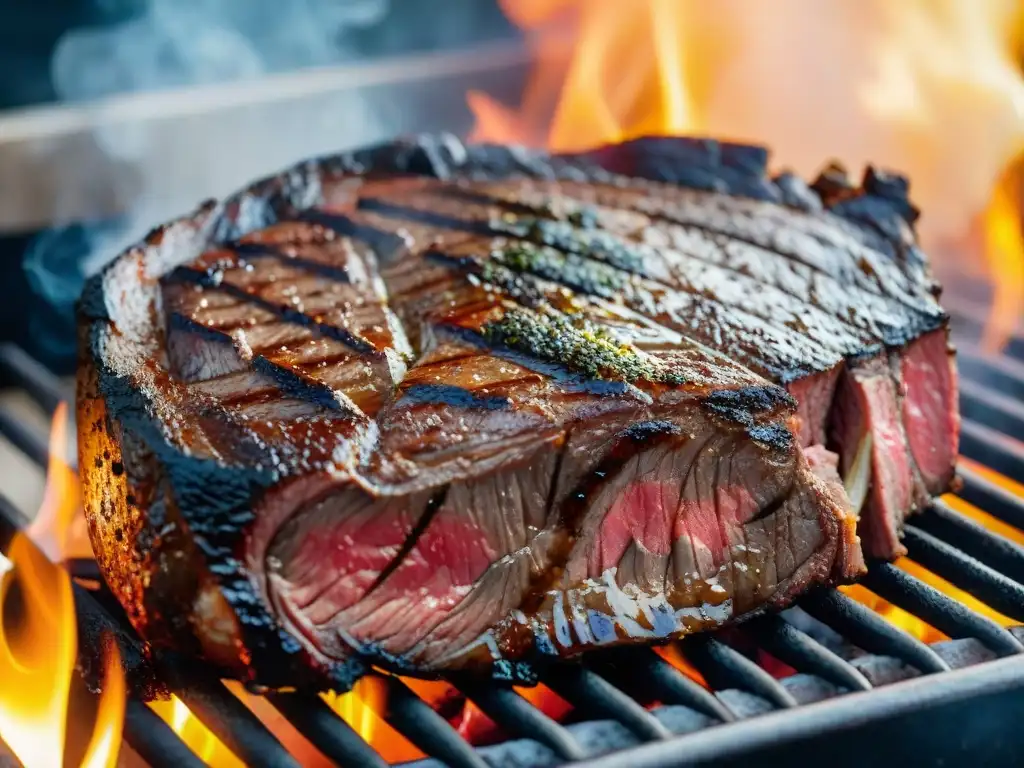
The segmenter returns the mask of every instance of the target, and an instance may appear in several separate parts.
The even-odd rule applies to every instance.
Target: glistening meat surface
[[[942,314],[908,223],[914,218],[899,180],[870,172],[862,188],[809,187],[789,177],[768,179],[759,149],[684,140],[641,140],[568,158],[461,144],[449,137],[422,137],[305,164],[162,228],[91,281],[83,298],[79,390],[80,449],[91,534],[105,577],[146,639],[205,657],[233,675],[264,685],[348,685],[372,663],[412,674],[463,671],[528,682],[540,663],[608,644],[649,641],[709,629],[785,604],[812,584],[848,581],[863,569],[855,520],[875,556],[895,554],[903,517],[949,483],[956,447],[955,378]]]

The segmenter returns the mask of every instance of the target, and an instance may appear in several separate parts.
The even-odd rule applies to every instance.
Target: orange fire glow
[[[1019,0],[852,0],[777,0],[769,4],[752,0],[639,0],[626,6],[619,0],[501,0],[504,13],[525,32],[535,55],[535,66],[519,107],[512,109],[476,91],[467,96],[477,121],[473,138],[571,151],[643,135],[705,135],[769,145],[775,162],[810,177],[831,157],[854,169],[871,162],[909,174],[923,214],[919,230],[926,249],[944,258],[945,274],[988,275],[996,292],[984,343],[995,350],[1018,325],[1024,308],[1024,249],[1021,237],[1020,172],[1011,163],[1024,149],[1024,81],[1020,69],[1023,5]],[[980,222],[985,258],[964,258],[965,243]]]
[[[71,584],[64,570],[54,566],[28,536],[18,535],[11,544],[0,583],[0,606],[5,605],[12,586],[17,582],[23,594],[24,616],[11,627],[0,623],[0,678],[15,683],[3,687],[18,694],[7,703],[0,694],[0,736],[27,765],[61,765],[63,758],[69,690],[74,663],[76,643]],[[75,474],[62,458],[66,436],[66,411],[62,408],[55,414],[51,442],[51,463],[44,505],[31,533],[58,558],[67,557],[73,530],[81,518]],[[324,694],[323,699],[391,764],[423,758],[423,753],[385,722],[386,687],[382,679],[371,677],[361,680],[349,694]],[[105,666],[105,679],[94,730],[82,764],[91,768],[116,765],[125,705],[125,688],[116,646],[111,643]],[[167,722],[198,757],[214,768],[240,768],[244,764],[175,696],[168,700],[151,702],[149,706]],[[303,764],[316,768],[330,763],[262,698],[250,694],[233,681],[228,686]],[[843,590],[882,614],[886,619],[927,642],[946,639],[942,633],[856,584]],[[1006,625],[1013,622],[905,557],[897,565],[980,612]],[[563,718],[572,707],[545,686],[515,689],[555,720]],[[955,497],[944,497],[951,506],[1001,534],[1024,544],[1024,534]],[[435,707],[460,694],[446,682],[402,679],[420,697]],[[665,659],[703,686],[707,684],[675,644],[654,649]],[[487,717],[468,704],[452,723],[469,732],[489,728]],[[1024,498],[1024,486],[963,458],[962,463]],[[470,722],[475,714],[481,723]]]
[[[93,555],[81,506],[81,491],[77,473],[71,467],[67,457],[70,446],[68,438],[68,416],[66,403],[60,402],[55,410],[52,421],[49,442],[49,459],[43,500],[39,512],[26,530],[27,534],[54,563],[69,558],[91,558]]]
[[[65,758],[69,697],[77,651],[77,634],[72,587],[67,572],[54,565],[25,535],[17,534],[2,561],[5,570],[0,580],[0,603],[5,618],[0,623],[0,677],[4,682],[0,697],[0,737],[26,766],[62,766]],[[111,641],[105,666],[104,685],[93,735],[83,763],[91,768],[116,765],[120,744],[125,701],[124,681],[115,644]]]

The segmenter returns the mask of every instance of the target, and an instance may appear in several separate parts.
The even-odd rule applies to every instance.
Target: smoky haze
[[[506,35],[510,27],[492,2],[457,0],[444,4],[446,13],[440,14],[435,0],[149,0],[130,18],[115,24],[68,29],[56,43],[51,62],[52,85],[60,101],[98,110],[110,97],[228,83],[250,84],[266,76],[416,51],[459,48]],[[73,307],[84,279],[154,225],[210,196],[217,196],[299,159],[392,135],[400,105],[371,105],[354,89],[350,97],[275,118],[273,130],[257,125],[228,142],[230,156],[217,156],[218,179],[232,179],[231,188],[211,188],[202,138],[197,136],[195,162],[170,164],[160,153],[159,121],[117,122],[94,129],[90,148],[102,164],[123,166],[125,189],[117,190],[117,199],[131,198],[133,206],[116,220],[95,224],[64,221],[67,226],[41,234],[30,244],[23,263],[30,288],[47,303],[43,311],[30,314],[31,336],[48,356],[66,359],[73,351]],[[178,188],[196,189],[188,201],[167,198],[172,177]],[[77,178],[67,195],[80,195],[89,183]],[[76,175],[87,175],[90,164],[84,161]],[[60,224],[62,191],[55,203]]]

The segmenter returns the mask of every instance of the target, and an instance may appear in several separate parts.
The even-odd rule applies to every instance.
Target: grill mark
[[[847,354],[847,348],[832,348],[830,357],[823,357],[820,343],[783,324],[713,300],[699,292],[673,288],[657,281],[646,280],[639,284],[632,284],[632,291],[610,292],[612,297],[622,297],[628,307],[655,325],[666,327],[685,337],[696,333],[713,346],[717,343],[708,334],[707,322],[712,318],[725,330],[733,332],[732,341],[740,346],[727,352],[743,358],[746,363],[781,378],[801,373],[809,362],[814,367],[809,370],[822,370],[831,367]],[[759,326],[771,330],[791,351],[800,351],[798,357],[780,348],[773,349],[777,359],[770,361],[761,355],[751,334]],[[481,258],[461,257],[445,254],[442,262],[464,270],[469,266],[474,273],[480,274],[486,262]],[[659,294],[670,298],[675,295],[687,295],[693,303],[689,308],[664,304],[653,294]],[[589,318],[597,325],[615,329],[598,316],[589,313]],[[586,287],[583,283],[567,280],[560,285],[568,289]],[[548,276],[525,272],[535,278],[551,280],[557,274],[552,270]],[[553,293],[537,288],[533,293],[547,297]],[[509,292],[506,297],[516,300],[520,295]],[[534,306],[524,301],[517,301],[521,305]],[[678,321],[675,316],[676,311],[682,311]],[[658,311],[661,316],[652,314],[651,309]],[[864,348],[857,347],[858,354]]]
[[[539,258],[518,260],[529,262],[523,271],[589,295],[613,298],[632,285],[636,289],[644,289],[650,294],[658,293],[670,295],[675,292],[693,296],[699,305],[716,307],[727,316],[742,312],[771,327],[784,337],[797,334],[788,341],[798,349],[807,342],[831,350],[834,356],[830,363],[838,362],[837,358],[862,353],[866,345],[854,335],[848,334],[844,342],[838,343],[833,337],[838,328],[844,327],[844,321],[803,302],[802,309],[817,314],[819,328],[816,336],[807,336],[806,332],[775,320],[766,307],[738,308],[721,302],[685,281],[677,286],[638,276],[612,264],[578,253],[564,253],[548,246],[535,246]],[[381,206],[388,218],[424,221],[428,219],[439,227],[471,232],[472,223],[451,216],[424,211],[404,205],[388,203]],[[657,323],[661,321],[649,314],[647,303],[627,297],[627,305]],[[519,298],[527,295],[518,286],[506,291],[507,296],[522,304],[533,300],[531,295],[524,301]],[[495,236],[495,244],[500,245],[508,230],[496,229],[487,225],[488,236]],[[529,246],[531,241],[508,237],[509,248]],[[474,260],[479,265],[473,271],[485,270],[490,261],[476,253]],[[471,262],[447,254],[449,263],[464,267]],[[561,268],[544,255],[560,254],[565,260]],[[748,324],[733,318],[729,324],[735,329],[748,330]],[[443,252],[433,246],[430,251],[435,260],[442,261]],[[510,282],[506,279],[496,284],[500,289]],[[682,328],[682,333],[693,333],[694,327]],[[498,255],[499,264],[508,266]],[[454,246],[464,248],[468,243]],[[803,348],[804,357],[809,352]]]
[[[382,570],[359,600],[365,600],[393,574],[418,541],[445,501],[450,485],[445,485],[428,500],[422,513],[414,526],[407,536],[399,550]]]
[[[679,285],[673,285],[672,289],[694,294],[702,291],[691,283],[694,276],[685,272],[698,264],[708,264],[742,282],[777,291],[776,303],[782,296],[791,297],[803,312],[790,312],[798,316],[809,313],[815,318],[819,332],[815,342],[822,343],[821,335],[846,334],[847,338],[842,351],[845,355],[871,341],[887,341],[878,329],[864,328],[851,322],[840,313],[827,311],[809,299],[774,282],[736,268],[727,263],[677,249],[651,246],[624,238],[614,231],[598,227],[601,221],[599,213],[594,211],[588,224],[580,228],[555,217],[555,212],[545,206],[516,206],[527,209],[540,219],[508,220],[500,216],[484,222],[477,219],[465,220],[448,214],[429,214],[430,220],[442,226],[481,229],[489,233],[536,244],[541,248],[552,248],[566,255],[566,269],[579,276],[578,281],[566,280],[567,273],[548,269],[534,272],[546,278],[589,294],[610,297],[624,277],[609,279],[605,270],[604,279],[597,267],[579,268],[581,262],[606,264],[609,268],[638,275],[647,280],[656,281],[643,266],[645,259],[663,260]],[[420,208],[388,204],[389,215],[400,216],[406,211],[411,219],[427,215]],[[475,196],[506,212],[509,208],[504,199]],[[441,187],[436,197],[443,200],[450,187]],[[753,312],[767,322],[773,315],[763,312]],[[430,193],[424,193],[418,200],[430,202]],[[580,202],[561,197],[562,201],[581,206]],[[727,247],[710,240],[712,245],[723,251]],[[761,249],[766,254],[785,260],[777,254]]]
[[[767,286],[791,298],[801,306],[821,313],[832,322],[837,322],[852,335],[866,334],[889,345],[905,343],[908,327],[930,331],[937,317],[891,298],[868,291],[859,286],[842,286],[837,279],[825,272],[814,270],[799,262],[822,282],[825,295],[853,294],[856,300],[845,304],[847,313],[867,304],[871,311],[862,316],[869,323],[856,323],[845,317],[842,306],[824,307],[818,303],[822,294],[812,278],[798,277],[806,287],[806,295],[765,273],[751,274],[746,265],[736,266],[730,262],[738,257],[730,253],[730,248],[750,249],[748,253],[742,253],[751,263],[768,262],[773,270],[793,270],[793,261],[775,251],[725,235],[719,239],[704,233],[704,242],[720,256],[715,257],[679,247],[678,236],[690,237],[699,228],[674,222],[668,222],[673,229],[682,230],[675,236],[671,236],[669,246],[651,245],[608,230],[577,230],[565,222],[553,218],[534,223],[497,227],[496,231],[515,233],[565,252],[597,259],[623,270],[645,277],[651,277],[641,266],[645,258],[661,258],[674,269],[679,261],[685,265],[706,264],[743,280]],[[539,207],[534,214],[543,216],[551,213]]]
[[[810,231],[796,230],[803,236],[815,241],[820,248],[842,252],[845,259],[864,259],[876,276],[873,280],[856,267],[856,261],[846,277],[852,275],[862,288],[877,287],[880,296],[890,298],[911,309],[931,315],[935,314],[937,310],[929,305],[923,298],[915,295],[907,278],[892,261],[880,263],[879,259],[889,259],[886,255],[858,242],[851,243],[852,247],[833,242],[823,243]],[[815,271],[838,280],[839,276],[830,274],[819,265],[805,258],[797,250],[784,250],[774,241],[740,233],[698,218],[682,216],[668,211],[650,210],[645,206],[636,209],[654,218],[692,227],[705,232],[759,247],[801,264]],[[882,267],[881,263],[888,263],[890,267]]]
[[[389,218],[398,218],[439,228],[450,229],[486,236],[494,233],[487,222],[469,221],[450,216],[440,212],[410,207],[370,197],[361,197],[357,205],[358,209],[373,212]]]
[[[325,384],[304,377],[300,372],[270,360],[262,355],[254,356],[251,365],[253,370],[264,375],[273,380],[283,393],[289,396],[321,406],[348,413],[355,417],[366,417],[365,413],[341,390],[336,390]]]
[[[407,244],[404,238],[394,233],[384,231],[357,221],[348,215],[316,209],[310,209],[300,213],[297,220],[313,223],[331,229],[337,233],[360,241],[370,247],[382,264],[388,265],[407,250]]]
[[[823,230],[820,221],[810,219],[799,211],[785,208],[786,226],[800,235],[814,241],[820,249],[835,252],[845,264],[842,278],[851,278],[869,292],[892,299],[912,309],[932,316],[941,311],[926,296],[914,293],[919,286],[895,264],[891,257],[857,237],[850,223],[836,216],[825,220],[833,226],[835,231]],[[703,216],[687,215],[672,207],[699,207],[701,202],[693,192],[669,185],[651,185],[658,194],[655,200],[649,199],[651,190],[637,188],[635,185],[609,188],[600,185],[591,185],[582,190],[585,195],[593,195],[598,203],[605,207],[636,212],[650,217],[700,229],[710,234],[718,235],[772,251],[785,259],[797,262],[823,275],[839,278],[812,260],[807,260],[799,251],[778,249],[771,239],[744,234],[709,221],[708,210]],[[757,212],[744,207],[745,200],[727,196],[727,204],[735,208],[734,213],[743,218],[756,218]],[[555,190],[552,196],[559,197],[566,195],[565,189],[580,189],[579,183],[570,182],[546,187]],[[712,201],[709,213],[725,218],[730,212],[708,194],[707,199]],[[858,261],[867,258],[874,277],[860,269]],[[533,192],[534,198],[542,193]]]
[[[507,410],[511,405],[510,400],[506,397],[487,395],[479,395],[474,391],[458,386],[442,384],[415,384],[407,389],[397,404],[402,405],[404,400],[415,405],[448,405],[460,408],[471,408],[487,410]]]
[[[243,304],[251,304],[274,314],[284,322],[308,328],[315,328],[323,335],[345,344],[357,353],[373,357],[381,357],[383,353],[378,351],[371,343],[361,336],[346,329],[319,322],[302,312],[267,300],[224,282],[218,282],[205,273],[179,266],[168,276],[170,280],[197,283],[204,287],[220,290],[230,294],[241,300]]]
[[[297,267],[305,271],[336,281],[352,284],[351,276],[346,267],[313,260],[297,255],[292,255],[284,252],[281,247],[307,245],[303,243],[282,243],[272,244],[235,242],[224,246],[243,259],[250,257],[269,257],[286,266]]]

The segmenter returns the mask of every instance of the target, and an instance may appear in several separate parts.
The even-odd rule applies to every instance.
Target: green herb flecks
[[[605,264],[558,251],[552,248],[525,242],[515,242],[494,250],[491,254],[492,260],[516,272],[527,273],[558,283],[580,293],[612,299],[627,286],[629,276]]]
[[[495,231],[555,249],[567,254],[573,254],[600,262],[613,268],[638,275],[646,274],[644,267],[647,246],[626,241],[611,233],[595,228],[578,229],[569,221],[542,219],[507,215],[490,221],[490,226]]]
[[[585,322],[572,323],[566,318],[551,314],[540,314],[517,308],[509,308],[502,319],[488,323],[482,330],[485,340],[494,347],[502,347],[531,356],[539,360],[562,365],[570,371],[592,379],[617,380],[633,383],[641,380],[672,385],[683,383],[680,376],[667,370],[632,346],[619,342],[604,329]]]

